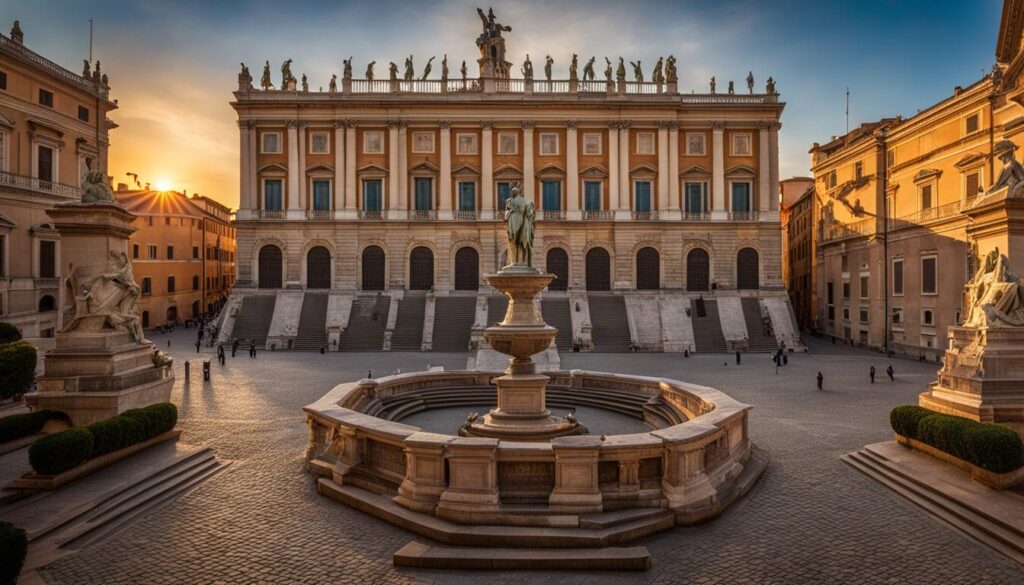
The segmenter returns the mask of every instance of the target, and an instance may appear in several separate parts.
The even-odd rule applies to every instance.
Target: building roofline
[[[76,88],[104,101],[108,110],[116,109],[117,105],[109,99],[109,88],[75,73],[29,49],[22,43],[16,42],[6,35],[0,34],[0,54],[8,56],[24,64],[61,82],[69,84]]]

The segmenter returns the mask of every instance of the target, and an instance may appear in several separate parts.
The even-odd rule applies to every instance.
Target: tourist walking
[[[233,358],[236,357],[236,353],[239,347],[240,343],[239,339],[235,339],[232,344],[232,354],[231,354]]]
[[[736,359],[736,363],[737,365],[741,365],[741,355],[740,351],[736,351],[735,354]]]
[[[817,383],[817,389],[822,391],[823,387],[823,375],[819,370],[816,377]]]
[[[200,341],[196,341],[195,345],[197,354],[200,353],[201,342]]]
[[[872,364],[869,371],[870,381],[873,385],[875,383],[875,379],[876,371],[874,366]]]
[[[257,358],[256,357],[256,344],[254,340],[250,340],[249,353],[249,357],[253,359]]]
[[[217,358],[219,362],[222,366],[225,365],[225,351],[223,345],[219,344],[217,347]]]
[[[886,370],[887,375],[890,377],[891,382],[894,382],[894,369],[892,365],[893,364],[889,364]]]

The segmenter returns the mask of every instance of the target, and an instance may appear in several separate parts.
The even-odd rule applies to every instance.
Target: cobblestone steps
[[[243,298],[241,308],[237,317],[232,331],[231,338],[246,341],[255,340],[257,344],[265,343],[270,327],[276,304],[276,295],[251,295]]]
[[[527,567],[532,570],[625,570],[642,571],[650,567],[650,554],[645,547],[609,547],[597,549],[525,549],[462,547],[451,547],[425,544],[413,541],[407,544],[393,555],[394,566],[427,569],[501,570],[518,570]]]
[[[629,327],[629,322],[623,297],[617,295],[599,294],[589,294],[588,301],[592,328],[593,352],[627,352],[631,349],[632,343]]]
[[[326,317],[327,313],[328,293],[305,293],[296,335],[292,348],[296,350],[317,351],[327,346]]]
[[[432,342],[432,350],[443,352],[468,352],[471,333],[475,318],[476,306],[476,296],[440,296],[435,298],[435,312]]]
[[[571,351],[572,347],[573,334],[569,300],[566,298],[557,298],[555,299],[546,299],[541,301],[542,316],[546,323],[554,327],[558,330],[555,340],[556,347],[561,351]]]
[[[696,351],[703,353],[725,353],[728,348],[722,329],[716,300],[704,300],[705,316],[699,316],[697,309],[697,300],[691,300],[692,321]]]
[[[778,343],[774,335],[766,335],[764,320],[762,316],[760,301],[756,298],[742,297],[741,304],[749,342],[748,350],[759,352],[771,352],[778,349]]]
[[[354,299],[348,324],[342,336],[340,345],[342,351],[381,351],[383,344],[390,306],[390,297],[386,295],[378,295],[374,297],[358,297]]]
[[[410,291],[399,301],[397,309],[398,312],[393,333],[391,339],[391,351],[420,351],[422,346],[423,328],[426,298],[424,293]]]

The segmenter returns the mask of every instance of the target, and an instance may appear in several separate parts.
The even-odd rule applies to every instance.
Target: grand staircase
[[[293,343],[293,349],[300,350],[315,351],[327,346],[326,320],[328,301],[328,293],[307,293],[304,296],[296,337]]]
[[[471,332],[475,320],[476,302],[476,296],[449,296],[435,298],[435,311],[432,344],[433,351],[457,352],[468,352]]]
[[[541,301],[542,315],[546,323],[558,329],[558,331],[555,341],[556,347],[561,351],[571,351],[573,334],[569,300],[565,298],[560,298],[556,299],[547,299]]]
[[[341,351],[378,351],[382,350],[387,323],[390,304],[390,297],[385,295],[379,295],[375,297],[357,297],[353,303],[347,328],[341,338]]]
[[[391,339],[391,351],[420,351],[422,342],[423,326],[426,300],[425,293],[409,291],[398,304],[398,313]]]
[[[704,353],[725,353],[728,349],[722,329],[716,300],[704,300],[705,316],[699,316],[697,309],[698,304],[695,298],[691,303],[691,311],[696,351]]]
[[[508,308],[508,297],[501,295],[503,296],[494,296],[488,297],[488,309],[487,326],[491,326],[495,325],[504,319],[506,313]]]
[[[255,295],[244,297],[240,311],[236,318],[231,338],[246,341],[253,340],[259,345],[265,343],[270,327],[276,303],[276,295]]]
[[[749,343],[749,351],[768,352],[774,351],[779,347],[773,333],[772,335],[765,335],[765,328],[759,300],[755,298],[741,298],[741,302]]]
[[[592,329],[593,351],[598,352],[629,352],[632,343],[625,303],[623,297],[615,295],[590,294],[588,298]]]

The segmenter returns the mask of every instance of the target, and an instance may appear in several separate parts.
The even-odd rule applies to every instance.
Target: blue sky
[[[748,70],[752,70],[759,88],[770,74],[787,105],[782,118],[780,176],[808,175],[810,145],[845,131],[844,94],[848,85],[851,93],[850,125],[895,114],[911,115],[950,95],[956,85],[970,85],[992,66],[1002,3],[998,0],[929,1],[907,0],[737,0],[617,1],[519,0],[493,3],[499,21],[513,27],[507,42],[510,60],[519,63],[528,51],[536,64],[548,53],[555,59],[555,76],[564,78],[570,55],[641,58],[647,75],[659,56],[675,53],[679,61],[680,91],[706,91],[708,78],[715,74],[722,89],[731,78],[741,90]],[[121,108],[111,116],[121,126],[112,135],[110,172],[118,178],[130,170],[153,182],[162,179],[179,188],[210,195],[235,207],[238,195],[238,131],[229,103],[241,60],[258,76],[264,60],[270,59],[276,83],[281,60],[293,57],[295,74],[308,73],[311,87],[326,86],[332,73],[341,73],[341,60],[353,55],[354,71],[360,76],[367,62],[376,59],[378,75],[385,75],[387,63],[415,53],[418,71],[429,56],[447,53],[451,64],[466,59],[473,75],[479,25],[474,2],[447,0],[349,2],[343,1],[99,1],[0,0],[0,14],[21,20],[27,46],[77,72],[88,53],[88,18],[95,19],[94,57],[101,59]]]

